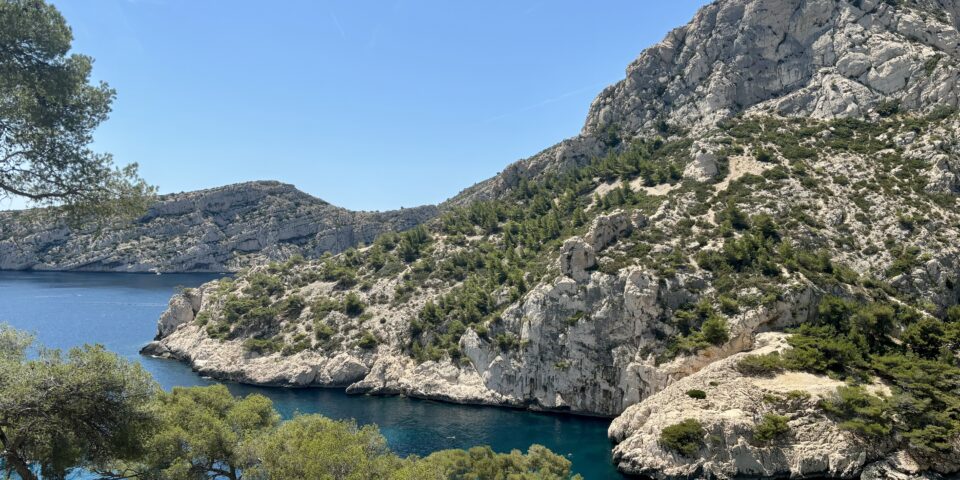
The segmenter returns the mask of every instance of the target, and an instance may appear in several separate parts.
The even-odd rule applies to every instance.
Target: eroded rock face
[[[297,253],[312,259],[326,252],[337,253],[353,246],[371,241],[382,232],[409,229],[435,216],[438,209],[431,206],[385,212],[354,212],[334,206],[297,190],[293,186],[274,182],[252,182],[207,190],[162,196],[143,217],[129,224],[108,226],[100,232],[94,227],[72,230],[48,211],[20,212],[0,212],[0,270],[30,270],[140,272],[226,272],[273,260],[286,260]]]
[[[169,335],[182,325],[186,324],[193,321],[197,310],[199,310],[200,301],[197,299],[195,308],[192,300],[193,294],[180,293],[173,296],[169,302],[168,307],[161,316],[158,322],[158,339]]]
[[[956,0],[919,0],[915,2],[888,2],[881,0],[717,0],[703,7],[689,24],[673,30],[659,43],[643,51],[627,68],[625,79],[604,89],[592,103],[581,134],[550,147],[533,156],[509,165],[499,175],[469,187],[443,205],[460,207],[474,201],[496,198],[525,179],[585,164],[611,147],[604,139],[604,132],[611,127],[624,137],[661,134],[665,125],[701,131],[737,114],[765,112],[780,115],[822,119],[869,116],[893,105],[904,111],[927,111],[939,107],[957,106],[960,93],[958,13],[960,5]],[[700,180],[714,176],[714,162],[705,154],[685,172],[685,177]],[[944,162],[945,178],[937,182],[956,191],[957,162]]]
[[[661,43],[643,52],[628,68],[626,79],[608,88],[593,102],[583,133],[598,132],[611,123],[629,132],[652,131],[661,120],[682,127],[704,127],[743,111],[767,111],[783,115],[822,118],[866,115],[883,103],[895,101],[904,109],[917,110],[957,104],[958,76],[955,68],[942,68],[955,62],[960,44],[957,24],[958,3],[951,0],[914,2],[915,9],[898,8],[879,0],[719,0],[704,7],[688,25],[673,30]]]
[[[776,303],[749,311],[730,319],[730,341],[690,356],[683,356],[666,363],[659,363],[650,349],[678,331],[671,317],[673,309],[696,302],[707,283],[699,273],[663,278],[652,269],[641,266],[626,267],[614,275],[586,269],[580,261],[570,262],[571,253],[600,251],[647,224],[648,218],[619,211],[597,217],[585,235],[568,240],[557,261],[571,268],[549,282],[542,283],[518,301],[506,306],[499,322],[481,336],[471,329],[459,340],[466,363],[447,360],[418,363],[403,352],[408,337],[407,320],[418,311],[418,303],[393,314],[371,306],[370,313],[383,318],[374,332],[384,343],[367,350],[343,346],[332,351],[308,351],[289,356],[277,354],[262,356],[245,351],[240,340],[220,342],[210,339],[194,318],[200,310],[216,318],[220,300],[208,293],[213,284],[175,296],[160,321],[160,341],[149,345],[143,353],[186,360],[201,373],[230,380],[272,385],[346,387],[350,393],[397,394],[455,402],[518,406],[534,409],[611,416],[716,360],[750,348],[754,333],[768,327],[799,324],[810,314],[808,307],[814,300],[810,289],[794,289]],[[502,334],[516,338],[514,346],[505,348],[493,340]],[[327,322],[350,321],[335,311]],[[191,301],[200,297],[200,309],[193,311]]]
[[[588,279],[590,275],[588,269],[592,269],[596,264],[596,260],[595,249],[588,243],[580,239],[568,239],[564,244],[561,250],[561,255],[559,260],[561,272],[577,281],[584,281]]]

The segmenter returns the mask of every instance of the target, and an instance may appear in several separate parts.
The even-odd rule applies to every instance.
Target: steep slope
[[[48,210],[0,212],[0,270],[60,270],[138,272],[156,271],[167,272],[235,271],[247,266],[298,255],[315,258],[326,252],[336,253],[361,243],[368,243],[381,233],[408,229],[435,216],[438,210],[431,206],[387,212],[355,212],[334,206],[297,190],[293,186],[274,182],[252,182],[199,191],[161,196],[144,216],[131,223],[100,228],[93,226],[73,230]]]
[[[585,164],[608,147],[611,136],[668,135],[680,129],[696,131],[709,128],[724,118],[747,112],[820,119],[866,115],[892,106],[911,111],[925,111],[938,106],[957,106],[959,73],[957,67],[960,45],[958,2],[947,0],[718,0],[702,8],[690,23],[669,33],[662,42],[647,49],[627,69],[625,79],[603,90],[591,106],[581,134],[549,148],[530,159],[511,164],[500,175],[465,190],[448,203],[461,206],[478,199],[495,198],[523,178],[531,179],[542,173]]]
[[[818,321],[820,299],[833,294],[896,305],[895,328],[869,336],[893,334],[925,317],[940,317],[958,301],[958,195],[943,192],[931,178],[941,178],[940,161],[957,153],[942,140],[960,127],[957,113],[941,112],[931,117],[898,116],[872,121],[789,122],[766,116],[733,121],[699,138],[716,149],[717,175],[706,181],[680,180],[683,165],[698,165],[686,155],[691,141],[633,143],[622,152],[562,176],[528,184],[509,199],[476,204],[404,234],[381,236],[372,246],[317,263],[289,263],[255,268],[233,281],[220,281],[175,298],[161,322],[160,339],[146,353],[183,359],[205,375],[259,384],[342,386],[355,393],[402,394],[458,402],[481,403],[614,416],[646,404],[651,395],[719,359],[752,348],[755,333]],[[894,445],[874,445],[861,467],[896,449]],[[625,453],[621,467],[635,473],[650,472]],[[812,473],[831,474],[830,463],[800,463],[825,467]],[[932,463],[952,470],[957,463]]]
[[[660,122],[685,128],[706,128],[729,116],[746,111],[820,119],[841,116],[862,116],[893,100],[902,108],[916,112],[943,105],[956,105],[958,75],[955,62],[960,48],[957,13],[960,6],[952,0],[765,0],[755,1],[730,0],[716,2],[702,9],[689,25],[672,31],[663,42],[647,51],[628,67],[626,79],[604,90],[593,104],[583,131],[596,132],[612,124],[632,133],[657,129]]]
[[[509,168],[448,202],[440,217],[405,233],[381,235],[371,246],[319,261],[266,265],[176,296],[145,353],[181,359],[206,375],[259,384],[341,386],[354,393],[399,394],[453,401],[623,417],[610,428],[618,465],[624,472],[666,478],[758,476],[849,476],[908,470],[956,473],[960,426],[960,374],[955,353],[960,346],[960,175],[960,118],[956,109],[955,2],[865,1],[720,0],[704,8],[692,22],[640,56],[625,81],[602,92],[581,135]],[[768,353],[757,334],[796,328],[781,359],[766,359],[771,372],[814,376],[827,403],[797,399],[791,411],[760,407],[778,388],[737,389],[728,395],[707,394],[699,426],[664,441],[684,412],[671,407],[684,385],[716,387],[709,381],[756,382],[734,366],[743,351]],[[753,427],[766,413],[788,414],[787,429],[811,426],[757,447]],[[866,393],[838,390],[827,374],[853,385],[881,385]],[[831,433],[835,448],[805,448],[818,431]],[[865,453],[853,461],[839,462],[835,453],[853,448]],[[864,70],[842,70],[862,54]]]

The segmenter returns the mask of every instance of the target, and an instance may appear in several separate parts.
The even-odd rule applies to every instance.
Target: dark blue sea
[[[317,413],[336,419],[354,419],[361,424],[376,423],[396,453],[426,455],[437,450],[489,444],[495,451],[526,450],[532,443],[541,444],[569,458],[575,470],[587,479],[621,478],[612,465],[606,432],[609,420],[538,413],[503,408],[464,406],[400,397],[347,396],[342,390],[265,388],[229,383],[234,394],[243,395],[255,392],[267,395],[283,415],[288,417],[296,412]],[[156,321],[177,286],[195,287],[218,276],[203,274],[167,274],[163,275],[84,273],[0,272],[0,321],[35,334],[40,342],[47,347],[65,349],[87,343],[97,343],[144,366],[164,388],[210,384],[212,380],[202,378],[179,362],[138,356],[138,350],[156,335]]]

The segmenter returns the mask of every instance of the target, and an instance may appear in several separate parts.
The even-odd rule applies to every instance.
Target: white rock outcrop
[[[660,44],[646,50],[627,69],[626,79],[605,89],[592,104],[584,129],[585,135],[600,131],[607,125],[616,125],[627,132],[654,131],[659,122],[698,129],[743,111],[767,111],[783,115],[822,118],[867,115],[884,102],[897,101],[902,109],[918,110],[957,105],[960,75],[955,67],[960,44],[957,22],[960,3],[950,0],[925,0],[897,5],[879,0],[717,0],[702,8],[688,25],[672,30]]]
[[[764,333],[757,335],[755,349],[714,362],[695,373],[677,381],[629,408],[610,425],[609,436],[615,442],[614,459],[622,472],[665,480],[696,478],[719,479],[746,478],[835,478],[900,479],[941,478],[935,473],[952,474],[960,468],[955,457],[945,456],[936,461],[918,461],[902,451],[896,451],[894,442],[870,442],[843,429],[817,405],[821,400],[831,398],[844,383],[828,377],[799,372],[785,372],[769,377],[747,377],[737,371],[736,364],[747,355],[761,355],[790,348],[786,343],[786,335],[779,333]],[[706,434],[701,448],[692,459],[660,445],[660,435],[665,428],[689,419],[698,421]],[[767,413],[787,418],[788,431],[769,441],[759,441],[754,431]],[[705,398],[698,398],[688,393],[697,390],[705,392]]]

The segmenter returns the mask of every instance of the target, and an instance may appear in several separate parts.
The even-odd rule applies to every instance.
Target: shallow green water
[[[621,478],[612,466],[606,432],[609,420],[538,413],[503,408],[464,406],[398,397],[348,396],[340,390],[263,388],[233,384],[229,387],[236,394],[259,392],[272,398],[278,410],[287,417],[295,412],[318,413],[337,419],[352,418],[361,423],[377,423],[393,450],[399,453],[425,455],[440,449],[461,448],[486,444],[498,451],[524,450],[532,443],[541,444],[573,460],[574,470],[588,479]],[[165,388],[212,383],[178,362],[141,357],[136,352],[156,334],[156,321],[176,286],[196,286],[217,276],[192,274],[145,275],[125,274],[0,272],[0,321],[36,333],[40,341],[48,347],[67,348],[85,343],[100,343],[115,352],[142,363]]]

